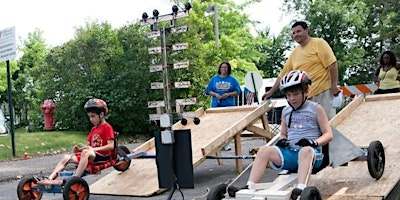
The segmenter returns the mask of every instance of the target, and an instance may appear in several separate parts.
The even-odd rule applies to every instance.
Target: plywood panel
[[[195,125],[191,119],[188,120],[188,124],[184,126],[178,122],[172,126],[174,130],[183,129],[191,129],[192,143],[193,166],[195,167],[205,160],[205,155],[212,153],[216,153],[224,144],[228,142],[236,136],[241,134],[242,130],[256,121],[257,118],[261,119],[270,108],[267,104],[257,106],[250,106],[207,109],[205,112],[202,108],[196,112],[196,116],[200,118],[201,121],[199,125]],[[149,196],[162,191],[158,187],[157,169],[155,159],[134,159],[129,170],[122,173],[114,171],[107,175],[90,186],[91,193],[98,194],[123,195],[130,196]],[[135,150],[146,151],[150,154],[155,154],[154,140],[152,139]],[[206,153],[204,154],[204,149]],[[268,132],[269,130],[264,131]]]
[[[382,142],[385,149],[386,161],[384,174],[380,180],[375,180],[370,176],[368,171],[367,162],[358,161],[356,162],[349,162],[349,166],[333,168],[329,167],[323,170],[316,175],[313,175],[310,181],[310,185],[314,185],[318,187],[323,196],[329,197],[330,200],[337,199],[381,199],[387,196],[400,179],[400,146],[398,141],[400,141],[400,94],[395,95],[375,95],[367,98],[355,109],[339,122],[336,127],[340,132],[348,137],[352,142],[358,146],[368,146],[371,141],[378,140]],[[370,99],[380,99],[375,101],[367,101]]]

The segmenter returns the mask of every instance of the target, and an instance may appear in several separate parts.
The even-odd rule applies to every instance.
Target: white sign
[[[175,82],[174,85],[175,88],[190,88],[191,86],[191,85],[190,81],[183,81],[179,82]]]
[[[163,101],[149,101],[148,104],[148,108],[154,108],[161,107],[165,107],[165,102]]]
[[[163,82],[152,82],[151,85],[151,89],[163,89],[163,84],[164,86]]]
[[[16,56],[16,44],[15,31],[15,27],[9,27],[0,31],[0,62],[3,61],[14,59]]]
[[[196,98],[190,98],[186,99],[177,99],[175,100],[176,104],[181,105],[192,105],[196,104]]]
[[[261,76],[258,72],[252,71],[250,72],[248,72],[245,77],[245,86],[252,92],[259,92],[260,88],[262,87],[263,81],[262,77]]]
[[[173,63],[173,69],[188,68],[189,66],[189,61],[185,61],[181,62]]]
[[[154,72],[161,71],[163,70],[163,66],[161,65],[158,65],[154,66],[150,66],[150,72]]]

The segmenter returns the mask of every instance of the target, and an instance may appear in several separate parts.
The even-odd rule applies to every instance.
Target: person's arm
[[[114,149],[114,141],[115,140],[111,139],[107,141],[107,145],[102,146],[98,147],[93,147],[93,151],[97,152],[98,151],[110,151]]]
[[[318,124],[322,133],[322,134],[316,141],[318,144],[318,146],[322,146],[328,143],[333,139],[333,135],[332,130],[330,126],[326,112],[324,110],[321,105],[318,104],[317,107],[317,118]]]
[[[374,74],[374,81],[375,83],[379,83],[380,82],[379,77],[379,73],[381,68],[382,67],[378,66],[375,71]]]
[[[265,95],[262,96],[262,100],[265,100],[271,97],[273,93],[279,89],[280,83],[281,78],[279,77],[278,76],[274,84],[271,88],[270,90],[263,94]]]
[[[233,92],[228,92],[223,94],[222,97],[224,99],[230,96],[235,97],[239,94],[237,91],[231,91]]]
[[[338,68],[337,63],[335,60],[329,67],[330,74],[331,80],[331,91],[334,96],[337,96],[340,92],[341,91],[339,87],[337,86],[338,80]]]
[[[219,100],[221,97],[222,96],[217,93],[218,92],[213,91],[213,87],[212,86],[214,83],[215,76],[212,78],[211,78],[210,82],[208,84],[205,92],[207,95],[214,96]]]
[[[285,119],[283,115],[283,111],[282,109],[281,122],[281,132],[280,139],[287,139],[287,133],[288,129],[287,128],[287,124]]]

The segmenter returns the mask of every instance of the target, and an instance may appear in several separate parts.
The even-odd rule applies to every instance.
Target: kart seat
[[[118,153],[118,140],[119,132],[114,132],[114,152],[112,156],[111,155],[112,159],[107,161],[93,162],[89,162],[85,170],[86,173],[93,174],[99,174],[101,171],[102,170],[110,167],[115,165],[117,163]]]
[[[313,168],[312,170],[312,174],[316,174],[317,173],[326,167],[330,165],[329,152],[329,143],[323,146],[322,147],[322,152],[324,156],[322,163],[318,168]],[[297,170],[288,170],[288,174],[291,173],[297,173]]]
[[[316,174],[317,173],[326,167],[330,165],[329,152],[329,143],[323,146],[322,147],[322,152],[324,156],[322,163],[318,168],[313,168],[312,170],[312,174]]]

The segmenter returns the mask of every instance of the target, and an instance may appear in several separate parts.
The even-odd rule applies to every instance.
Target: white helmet
[[[293,70],[289,72],[280,80],[280,90],[283,91],[288,88],[293,86],[301,84],[305,86],[311,84],[311,79],[308,74],[304,71],[298,70]]]

